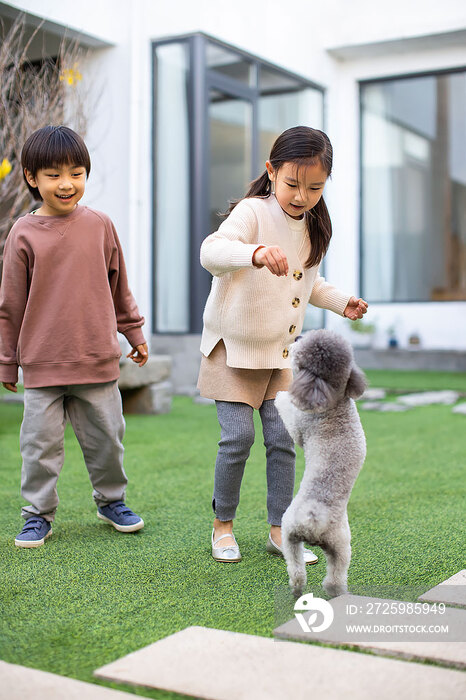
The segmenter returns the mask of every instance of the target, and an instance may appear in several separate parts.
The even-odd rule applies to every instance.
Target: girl
[[[330,218],[322,194],[332,168],[332,147],[326,134],[316,129],[300,126],[284,131],[274,142],[264,173],[252,183],[244,199],[230,206],[229,215],[217,231],[206,238],[201,246],[201,263],[214,277],[204,313],[204,326],[201,344],[202,356],[198,387],[202,396],[215,399],[221,432],[215,470],[214,491],[212,504],[215,515],[211,541],[213,558],[222,562],[236,562],[242,558],[232,531],[245,464],[254,440],[253,409],[259,409],[266,449],[268,522],[271,526],[267,547],[270,553],[281,555],[281,519],[293,496],[295,465],[294,446],[273,404],[277,391],[287,390],[292,380],[287,348],[301,332],[307,302],[356,320],[368,310],[366,301],[343,294],[317,274],[319,265],[328,248],[332,232]],[[316,563],[317,557],[309,550],[305,550],[305,563]]]

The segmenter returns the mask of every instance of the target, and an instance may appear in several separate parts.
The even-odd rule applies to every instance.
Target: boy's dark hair
[[[296,126],[286,130],[277,138],[272,147],[269,160],[276,173],[283,164],[288,162],[296,164],[297,168],[319,162],[329,178],[332,170],[333,152],[331,143],[327,135],[319,130],[304,126]],[[310,211],[305,211],[305,220],[310,239],[311,247],[309,258],[304,265],[308,268],[319,264],[327,251],[332,234],[332,227],[330,218],[323,196]],[[251,183],[245,197],[268,197],[273,192],[267,169],[258,178]],[[238,202],[230,204],[230,213]]]
[[[71,129],[65,126],[47,126],[35,131],[26,141],[21,152],[21,162],[23,177],[30,192],[38,200],[42,199],[38,189],[27,182],[24,171],[27,170],[35,177],[38,171],[42,169],[55,167],[65,164],[84,167],[88,177],[91,167],[89,152],[82,138]]]

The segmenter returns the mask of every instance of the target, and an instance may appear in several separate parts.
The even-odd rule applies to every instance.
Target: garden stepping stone
[[[423,604],[417,603],[417,613],[401,612],[400,604],[407,605],[401,601],[347,594],[331,600],[334,616],[333,622],[327,629],[317,632],[304,631],[295,617],[274,630],[275,637],[311,642],[316,641],[329,644],[348,645],[355,648],[371,650],[378,654],[417,661],[429,661],[459,669],[466,669],[466,611],[446,607],[444,613],[422,614]],[[402,627],[438,625],[448,626],[448,641],[441,641],[438,633],[433,641],[423,633],[403,639]],[[385,635],[387,639],[381,639],[380,630],[371,636],[369,631],[350,634],[345,627],[349,624],[379,626],[389,627],[394,631]],[[393,602],[396,613],[392,615],[389,608]],[[348,610],[352,610],[352,614],[348,614]]]
[[[384,399],[386,396],[386,390],[382,388],[377,388],[367,388],[359,399],[362,400],[372,401]]]
[[[419,601],[438,603],[442,602],[448,605],[466,607],[466,568],[459,572],[428,591],[419,597]]]
[[[359,404],[359,408],[370,411],[389,412],[403,412],[409,410],[409,407],[395,402],[386,402],[370,401],[366,401],[361,404]]]
[[[466,674],[458,671],[346,651],[202,627],[189,627],[95,671],[96,677],[110,680],[172,691],[200,698],[214,698],[218,700],[282,700],[288,696],[296,700],[308,700],[313,697],[329,700],[374,700],[411,700],[414,696],[427,700],[459,700],[466,696]]]
[[[88,683],[46,672],[0,661],[0,698],[7,700],[23,700],[29,698],[36,700],[87,700],[134,700],[135,695],[94,684]]]
[[[1,396],[0,399],[2,402],[14,404],[24,404],[24,394],[20,393],[12,393],[14,392],[7,394]]]
[[[456,403],[459,398],[458,392],[448,390],[434,391],[418,393],[415,393],[399,396],[397,400],[406,405],[414,407],[417,406],[422,406],[436,404],[441,404],[450,405]]]
[[[454,413],[461,414],[466,414],[466,403],[460,403],[452,408],[452,412]]]

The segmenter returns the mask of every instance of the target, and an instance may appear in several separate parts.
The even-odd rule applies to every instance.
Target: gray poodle
[[[326,555],[327,571],[323,586],[330,595],[337,596],[347,592],[347,575],[351,557],[350,532],[347,515],[347,505],[352,488],[365,459],[366,451],[365,437],[353,398],[361,396],[366,387],[365,375],[355,364],[351,345],[336,333],[325,330],[309,331],[290,347],[290,355],[294,378],[288,392],[279,392],[274,403],[288,431],[295,442],[305,450],[305,470],[299,491],[284,514],[282,522],[282,550],[287,563],[290,585],[296,598],[301,595],[306,583],[306,569],[303,559],[303,542],[321,547]]]

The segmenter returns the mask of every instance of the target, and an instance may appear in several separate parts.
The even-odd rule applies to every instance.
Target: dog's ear
[[[290,388],[290,392],[301,406],[306,406],[310,409],[325,409],[334,401],[335,395],[334,389],[326,382],[312,373],[307,369],[303,368],[298,371],[294,380]]]
[[[347,383],[345,394],[349,397],[355,399],[359,398],[364,392],[367,387],[367,381],[365,376],[361,369],[359,369],[354,363]]]

